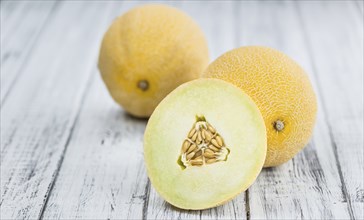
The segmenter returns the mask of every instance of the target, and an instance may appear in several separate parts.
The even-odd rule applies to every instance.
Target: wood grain
[[[93,72],[95,76],[91,86],[88,90],[83,107],[75,127],[75,131],[66,153],[64,162],[45,210],[43,217],[48,220],[58,218],[65,219],[79,218],[100,219],[142,219],[149,193],[149,186],[143,160],[142,142],[146,121],[133,118],[129,116],[112,100],[99,76],[98,70],[94,67]],[[133,6],[122,3],[113,6],[112,17],[115,17]]]
[[[31,2],[5,2],[7,3],[5,11],[14,7],[14,11],[10,10],[9,15],[6,14],[2,17],[1,40],[1,103],[4,103],[6,97],[11,87],[15,82],[18,75],[22,73],[21,68],[25,65],[28,60],[32,50],[36,44],[42,42],[37,42],[39,35],[46,25],[55,9],[57,5],[56,1],[40,2]],[[19,4],[19,7],[14,6]]]
[[[47,28],[39,37],[39,42],[46,42],[33,49],[28,62],[22,69],[23,73],[9,94],[8,101],[2,106],[1,117],[1,215],[2,219],[33,219],[39,217],[52,186],[55,177],[61,164],[66,146],[69,141],[78,112],[81,105],[85,88],[92,69],[95,65],[95,55],[97,51],[101,33],[109,10],[99,11],[100,4],[95,2],[87,3],[87,9],[84,2],[65,2],[59,6],[59,10],[54,14]]]
[[[26,13],[26,7],[30,5],[32,5],[28,2],[19,2],[1,1],[1,9],[0,7],[1,15],[1,20],[2,24],[1,29],[2,33],[0,39],[1,37],[2,42],[4,42],[4,40],[5,36],[12,32],[12,30],[16,29],[16,25],[21,19],[23,14]]]
[[[145,197],[144,197],[147,181],[147,177],[143,161],[143,147],[142,140],[146,121],[132,118],[122,111],[118,105],[112,101],[97,71],[94,67],[93,73],[94,77],[91,87],[87,90],[85,100],[68,147],[62,167],[46,207],[43,217],[47,219],[70,219],[74,218],[101,219],[142,219]]]
[[[322,101],[319,94],[319,109],[316,128],[313,139],[307,147],[292,160],[283,165],[276,168],[266,169],[262,172],[256,183],[250,189],[250,209],[252,218],[294,219],[299,218],[309,219],[324,218],[346,219],[350,217],[346,204],[341,200],[344,196],[341,189],[340,172],[336,166],[336,161],[328,126],[325,120],[325,113],[322,108]],[[306,48],[306,42],[294,2],[282,2],[278,4],[274,2],[262,4],[255,2],[249,2],[242,5],[242,14],[249,13],[250,19],[242,20],[241,29],[243,30],[241,40],[244,45],[263,45],[272,47],[280,50],[292,57],[306,69],[313,83],[317,93],[321,92],[317,87],[314,74],[316,74],[311,65],[310,55]],[[311,11],[305,14],[310,15]],[[312,3],[318,5],[321,3]]]
[[[281,166],[263,170],[255,183],[244,193],[222,206],[202,211],[187,211],[178,209],[165,202],[157,193],[149,182],[144,165],[142,142],[146,121],[130,117],[111,99],[100,77],[96,66],[101,37],[113,19],[134,6],[144,4],[149,1],[89,1],[1,1],[1,157],[1,194],[0,203],[1,219],[364,219],[363,152],[363,1],[264,1],[230,1],[226,2],[180,1],[157,2],[177,7],[191,16],[203,30],[208,41],[211,60],[236,47],[250,45],[265,45],[281,50],[302,65],[309,75],[318,96],[319,109],[317,123],[312,140],[305,149],[292,160]]]
[[[54,218],[70,219],[76,216],[80,218],[115,219],[139,219],[143,217],[143,211],[146,207],[146,194],[149,194],[149,185],[143,162],[142,141],[146,121],[134,119],[127,115],[112,101],[95,68],[93,74],[97,74],[85,100],[84,108],[80,114],[80,119],[76,125],[77,131],[71,141],[61,170],[52,194],[47,205],[43,216],[45,219]],[[117,10],[112,12],[113,18],[135,5],[122,3],[114,5]],[[69,176],[79,177],[69,182]],[[122,12],[117,9],[122,8]]]
[[[359,13],[352,2],[337,2],[322,4],[314,8],[309,4],[302,4],[299,9],[307,43],[308,50],[315,73],[318,88],[322,97],[323,110],[325,114],[325,120],[328,126],[333,149],[335,156],[337,168],[339,172],[342,183],[342,190],[344,194],[344,199],[351,218],[360,219],[364,219],[364,197],[363,172],[364,168],[363,133],[363,44],[363,19],[360,19]],[[320,11],[325,8],[326,13],[323,17]],[[334,30],[337,32],[333,38],[332,34]],[[310,10],[311,16],[306,15]],[[336,13],[340,9],[341,13]],[[328,65],[320,65],[324,63]]]

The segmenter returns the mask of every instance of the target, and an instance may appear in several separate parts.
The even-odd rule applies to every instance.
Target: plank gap
[[[248,188],[245,192],[245,202],[246,218],[248,220],[250,220],[250,210],[249,195],[249,190]],[[235,217],[236,219],[236,216]]]
[[[147,215],[149,202],[150,190],[151,184],[149,179],[148,177],[147,183],[145,187],[145,193],[144,197],[143,212],[142,218],[143,220],[147,219]]]
[[[71,125],[69,133],[62,152],[58,164],[57,162],[57,167],[52,176],[52,179],[48,187],[48,191],[46,193],[44,197],[44,201],[42,207],[40,211],[39,219],[43,219],[43,216],[45,212],[48,202],[56,181],[57,181],[58,175],[61,169],[68,147],[73,136],[74,130],[79,119],[80,114],[83,107],[88,94],[87,92],[90,88],[95,75],[93,70],[91,71],[90,72],[90,76],[88,77],[84,91],[81,92],[80,104],[77,109],[75,118]]]
[[[342,183],[341,187],[342,193],[343,191],[344,199],[346,200],[348,208],[348,211],[351,219],[355,219],[353,210],[350,196],[347,189],[344,179],[341,166],[338,155],[337,145],[335,141],[334,140],[333,134],[331,126],[327,126],[329,127],[329,134],[333,148],[334,156],[335,156],[336,164],[338,171],[341,183]]]
[[[329,135],[331,146],[332,146],[335,158],[335,164],[336,164],[340,179],[341,184],[341,188],[344,198],[347,202],[347,208],[351,219],[355,219],[349,195],[344,179],[342,172],[340,161],[338,157],[337,148],[337,146],[334,140],[333,131],[332,133],[332,128],[327,117],[328,117],[328,112],[326,104],[324,102],[323,89],[321,86],[319,77],[317,77],[318,72],[317,70],[316,63],[313,58],[313,54],[312,47],[311,43],[307,34],[307,29],[304,23],[302,13],[296,2],[295,3],[295,8],[297,12],[299,24],[301,25],[303,34],[303,38],[307,46],[307,50],[312,68],[313,74],[312,74],[315,79],[317,83],[317,87],[318,91],[317,94],[320,100],[322,100],[322,107],[324,114],[323,118],[326,125],[329,129]]]

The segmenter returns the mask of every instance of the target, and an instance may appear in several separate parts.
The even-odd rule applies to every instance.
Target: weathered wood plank
[[[16,24],[20,21],[22,20],[22,16],[27,13],[26,9],[31,3],[24,1],[1,1],[1,34],[0,38],[2,43],[4,39],[4,38],[12,32],[12,30],[16,29]]]
[[[95,67],[94,72],[96,76],[86,98],[72,139],[70,143],[61,169],[53,190],[46,207],[43,217],[47,219],[61,218],[62,219],[84,218],[109,219],[141,219],[146,205],[146,190],[150,191],[143,160],[143,146],[142,142],[146,121],[133,118],[127,115],[117,104],[112,101]],[[122,7],[118,5],[114,6],[118,10],[112,12],[113,18],[133,6],[123,4]]]
[[[104,29],[110,8],[103,10],[99,9],[105,3],[95,2],[68,2],[61,3],[60,8],[52,18],[47,29],[39,37],[40,44],[33,50],[26,66],[22,69],[23,73],[9,95],[8,100],[2,107],[1,116],[1,198],[0,206],[2,219],[34,219],[39,217],[60,165],[74,126],[91,71],[95,66],[95,62],[102,30]]]
[[[161,198],[155,190],[151,187],[149,196],[148,208],[145,218],[148,219],[246,219],[247,214],[246,211],[245,197],[245,193],[242,193],[232,200],[221,206],[214,208],[203,210],[202,211],[184,210],[179,209],[169,204]]]
[[[235,34],[238,30],[235,29],[236,18],[239,14],[235,6],[240,3],[227,2],[222,4],[219,2],[211,2],[207,3],[202,1],[195,1],[191,2],[187,1],[175,6],[185,12],[192,17],[201,28],[207,40],[209,49],[210,59],[211,62],[221,55],[225,52],[234,48],[237,46],[236,38],[236,34]]]
[[[351,218],[364,219],[364,193],[363,172],[364,168],[363,133],[363,62],[364,58],[363,51],[364,42],[363,35],[363,19],[358,16],[357,8],[350,2],[336,2],[326,3],[315,5],[306,3],[301,5],[299,12],[305,33],[308,51],[311,58],[323,103],[323,110],[326,116],[325,119],[328,125],[331,138],[342,185],[342,190],[344,194],[344,199],[348,206],[348,210]],[[324,14],[321,13],[325,10]]]
[[[325,120],[325,113],[322,108],[322,101],[319,96],[319,108],[317,122],[313,139],[307,147],[292,160],[283,165],[276,168],[264,169],[257,181],[250,189],[250,212],[252,219],[295,219],[299,218],[308,219],[317,219],[321,218],[332,219],[346,219],[350,216],[347,209],[347,205],[343,200],[339,170],[336,167],[335,153],[332,148],[329,130]],[[315,72],[312,66],[308,51],[305,47],[305,41],[295,7],[294,2],[243,2],[241,9],[242,16],[249,12],[249,17],[241,19],[242,36],[241,41],[243,45],[263,45],[275,48],[284,52],[293,58],[307,70],[316,92],[320,92],[314,76]],[[308,16],[312,14],[307,12]]]
[[[15,9],[19,9],[20,8],[20,4],[14,4],[14,2],[6,1],[1,1],[0,4],[0,16],[1,20],[0,22],[8,22],[9,18],[13,13]],[[1,30],[2,32],[2,28],[1,26]],[[11,3],[13,4],[10,4]]]
[[[1,40],[7,44],[13,41],[19,41],[26,40],[25,36],[16,36],[20,33],[25,31],[23,29],[33,29],[40,24],[31,24],[29,19],[33,19],[33,22],[38,20],[35,19],[40,19],[40,23],[44,19],[41,19],[43,13],[48,13],[51,7],[57,3],[53,1],[44,2],[35,0],[37,1],[13,1],[5,2],[6,4],[2,10],[4,14],[1,21],[2,25],[2,29]],[[31,28],[26,26],[31,25]],[[27,33],[32,32],[28,30]]]
[[[142,142],[146,121],[133,118],[126,114],[110,97],[95,67],[93,73],[98,75],[94,78],[92,85],[88,91],[82,109],[67,150],[63,164],[42,217],[46,219],[72,219],[76,218],[85,219],[141,219],[145,200],[144,195],[147,182],[147,177],[143,161],[143,146]]]
[[[15,17],[14,21],[1,21],[1,26],[5,26],[5,30],[1,35],[1,76],[1,103],[3,103],[8,92],[15,81],[21,72],[21,69],[28,59],[33,47],[34,47],[41,32],[46,25],[46,22],[50,20],[50,17],[55,9],[56,1],[36,2],[29,2],[24,6],[23,10],[19,10],[20,15]]]
[[[363,23],[357,5],[362,6],[362,2],[299,2],[297,8],[294,2],[229,2],[222,4],[215,2],[166,2],[180,8],[192,16],[200,25],[205,33],[209,43],[211,58],[214,59],[224,52],[240,45],[265,45],[280,49],[295,59],[307,70],[319,96],[318,120],[313,139],[306,149],[285,165],[271,169],[265,169],[248,192],[247,203],[243,192],[232,201],[217,208],[201,211],[183,211],[169,205],[157,194],[147,179],[142,157],[142,138],[145,122],[128,117],[109,97],[96,71],[96,60],[100,39],[112,17],[139,3],[127,2],[120,7],[118,2],[89,2],[65,2],[61,3],[48,22],[44,32],[32,23],[37,19],[48,20],[45,9],[38,17],[30,12],[22,13],[31,2],[22,1],[17,8],[13,2],[1,2],[2,20],[15,24],[23,15],[28,21],[22,21],[20,30],[10,25],[5,29],[7,33],[31,33],[33,41],[24,42],[20,34],[14,34],[15,38],[5,37],[2,27],[1,42],[9,42],[9,48],[21,49],[14,39],[19,39],[19,44],[26,48],[21,56],[7,64],[5,74],[18,72],[22,74],[11,89],[1,112],[1,217],[34,219],[41,215],[46,219],[62,218],[133,219],[245,219],[249,210],[252,219],[264,219],[322,218],[333,219],[363,218],[363,96]],[[12,69],[10,64],[23,67]],[[1,89],[3,98],[3,75]],[[3,15],[4,8],[10,9]]]
[[[5,1],[0,1],[0,16],[1,22],[3,22],[7,20],[9,16],[13,11],[16,7],[16,5],[10,5],[9,2]]]

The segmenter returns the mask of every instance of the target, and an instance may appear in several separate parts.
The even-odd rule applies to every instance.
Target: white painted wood
[[[149,196],[146,198],[149,198],[147,213],[146,219],[246,219],[246,214],[245,193],[242,193],[232,200],[228,202],[223,205],[213,208],[200,211],[186,210],[182,210],[175,207],[169,204],[160,197],[154,189],[155,188],[151,187]]]
[[[62,3],[59,9],[50,22],[48,27],[41,35],[38,41],[43,43],[34,48],[27,65],[23,67],[23,74],[12,89],[7,102],[2,106],[1,117],[1,197],[0,207],[2,219],[35,219],[40,215],[54,180],[62,161],[65,148],[69,140],[77,114],[82,103],[83,95],[91,71],[94,67],[102,30],[104,30],[110,7],[100,11],[100,6],[105,3],[93,2],[88,2],[85,8],[85,2],[67,2]]]
[[[356,3],[358,8],[359,8],[360,11],[362,16],[364,15],[364,1],[363,0],[359,0],[354,2]]]
[[[0,4],[0,14],[1,22],[2,22],[6,21],[9,17],[9,15],[13,13],[14,8],[18,8],[19,6],[20,5],[13,4],[9,4],[9,1],[1,1]]]
[[[1,34],[0,38],[2,43],[4,42],[4,38],[10,34],[8,33],[12,33],[12,30],[16,29],[17,25],[21,20],[23,15],[27,13],[26,8],[31,5],[31,3],[26,1],[19,2],[11,1],[1,1],[1,30]]]
[[[333,147],[337,161],[337,166],[340,172],[340,176],[343,186],[344,200],[347,204],[351,218],[364,219],[364,177],[363,172],[364,168],[363,131],[363,62],[364,58],[363,51],[364,45],[363,31],[364,21],[360,18],[360,14],[354,4],[346,2],[335,2],[316,5],[312,5],[307,3],[301,4],[299,10],[302,17],[303,24],[307,39],[307,44],[322,98],[324,111],[326,115],[325,119],[328,124]],[[322,9],[326,12],[322,16]]]
[[[126,114],[110,97],[99,75],[96,65],[94,65],[93,72],[96,76],[87,92],[83,107],[75,127],[73,135],[66,152],[65,159],[43,215],[44,219],[71,219],[75,218],[84,219],[143,219],[143,211],[146,207],[146,190],[149,190],[149,186],[143,160],[143,147],[142,143],[146,120],[135,119]],[[113,5],[112,17],[116,17],[135,5],[122,3]],[[108,25],[112,22],[110,18]],[[106,32],[106,27],[102,32]]]
[[[309,219],[348,219],[350,215],[347,209],[347,204],[342,202],[343,194],[341,189],[340,172],[337,168],[335,156],[331,142],[328,126],[325,121],[325,113],[322,109],[322,101],[319,96],[319,108],[317,122],[313,139],[307,147],[292,160],[283,165],[276,168],[264,169],[257,181],[250,189],[250,209],[252,219],[294,219],[298,218]],[[241,9],[241,15],[249,13],[250,17],[241,20],[242,38],[243,45],[263,45],[275,48],[284,52],[293,58],[306,69],[317,93],[321,92],[317,87],[314,74],[318,74],[313,69],[299,18],[297,15],[296,6],[293,2],[266,2],[262,3],[256,2],[243,2]],[[312,12],[306,11],[305,15],[312,16]]]
[[[281,50],[293,58],[307,70],[318,96],[319,108],[317,124],[313,138],[309,145],[291,161],[279,167],[264,170],[250,189],[225,205],[202,211],[190,211],[180,210],[166,203],[155,191],[148,180],[143,161],[142,140],[146,121],[134,119],[127,115],[111,99],[99,76],[96,64],[101,37],[114,17],[133,7],[148,2],[82,2],[61,2],[54,8],[54,2],[1,1],[1,44],[7,46],[1,47],[1,99],[7,93],[1,112],[1,188],[0,210],[2,219],[35,219],[39,217],[46,219],[241,219],[247,218],[256,219],[334,219],[363,218],[363,83],[363,37],[362,2],[260,2],[256,1],[244,2],[161,2],[179,8],[186,12],[201,26],[207,37],[212,61],[226,51],[241,45],[267,45]],[[4,61],[5,51],[20,51],[19,56],[10,56]]]
[[[143,137],[146,121],[133,118],[128,115],[112,100],[99,76],[98,70],[94,67],[93,72],[94,77],[91,87],[87,90],[85,100],[73,133],[58,177],[44,212],[43,219],[72,219],[76,218],[85,219],[141,219],[143,215],[147,177],[143,161]]]
[[[192,17],[201,28],[204,33],[208,43],[210,58],[211,62],[221,55],[225,52],[232,49],[236,47],[237,42],[236,34],[238,30],[234,29],[237,21],[235,18],[239,15],[235,7],[237,3],[231,2],[227,2],[222,4],[221,2],[211,2],[207,3],[203,1],[186,1],[177,6],[177,7]]]
[[[21,73],[21,69],[27,61],[32,50],[36,43],[43,43],[41,42],[36,42],[40,33],[46,25],[46,22],[49,21],[53,11],[56,7],[56,1],[44,1],[42,2],[28,2],[22,7],[16,7],[23,10],[18,10],[17,16],[14,16],[14,19],[5,19],[5,21],[1,20],[1,25],[5,30],[2,27],[1,42],[1,102],[2,104],[12,85],[14,84],[19,73]],[[16,4],[14,1],[10,4]],[[11,14],[16,14],[15,12]]]

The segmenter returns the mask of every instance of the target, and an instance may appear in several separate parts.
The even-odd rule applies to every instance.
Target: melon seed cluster
[[[210,124],[206,120],[202,115],[201,117],[197,117],[197,119],[189,133],[187,138],[183,142],[181,151],[180,160],[184,167],[195,166],[200,166],[226,160],[230,150],[226,147],[222,137],[217,133],[215,128]]]

